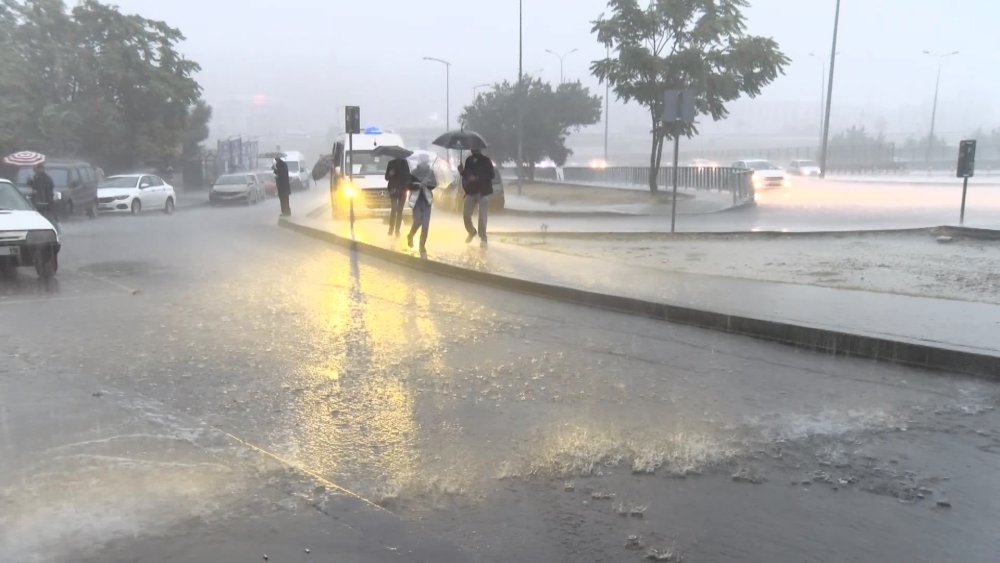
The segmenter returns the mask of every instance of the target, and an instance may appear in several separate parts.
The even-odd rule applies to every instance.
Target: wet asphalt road
[[[697,561],[996,561],[1000,546],[995,516],[1000,506],[1000,387],[990,382],[825,356],[753,340],[553,303],[420,274],[332,248],[278,228],[274,203],[264,208],[187,209],[172,216],[112,217],[66,223],[58,282],[42,286],[28,269],[0,288],[0,561],[256,561],[268,553],[270,561],[640,561],[649,556]]]

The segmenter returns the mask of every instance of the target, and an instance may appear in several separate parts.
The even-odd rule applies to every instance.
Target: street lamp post
[[[827,158],[832,98],[836,57],[840,7],[841,1],[837,0],[836,4],[830,60],[828,81],[826,87],[826,96],[823,127],[823,134],[821,146],[820,165],[820,178],[825,178],[827,169]]]
[[[932,156],[932,151],[934,136],[940,79],[942,68],[943,59],[952,56],[959,54],[959,50],[947,53],[933,53],[927,50],[923,50],[924,54],[938,59],[938,64],[932,108],[932,113],[927,144],[927,149],[925,161],[930,171],[930,164]]]
[[[608,149],[609,127],[609,107],[610,81],[606,81],[605,107],[604,124],[604,153],[603,158],[605,166],[608,166]],[[606,50],[606,57],[610,59],[610,46]]]
[[[482,84],[478,84],[473,86],[474,102],[479,99],[478,98],[478,90],[481,88],[487,88],[491,85],[488,83],[484,83]]]
[[[579,49],[575,48],[561,54],[547,48],[545,52],[551,54],[555,56],[559,59],[560,63],[560,85],[564,83],[564,61],[567,56],[574,53]]]
[[[437,58],[424,56],[423,59],[427,61],[431,61],[444,64],[446,68],[446,119],[445,130],[450,130],[450,69],[451,63],[445,60]]]
[[[822,65],[821,84],[820,109],[819,118],[819,126],[820,142],[822,143],[825,104],[826,90],[826,60],[815,53],[809,53],[809,56],[819,59]]]
[[[524,112],[523,107],[523,22],[523,0],[519,0],[519,43],[518,88],[518,118],[517,141],[517,194],[521,196],[523,184],[523,116]]]

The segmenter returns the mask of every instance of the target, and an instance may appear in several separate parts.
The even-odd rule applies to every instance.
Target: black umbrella
[[[483,137],[474,131],[461,130],[447,132],[436,139],[433,144],[447,149],[460,151],[476,149],[484,149],[488,146]]]
[[[317,181],[321,179],[331,172],[333,167],[333,155],[322,155],[314,166],[311,174],[314,181]]]
[[[398,146],[388,145],[383,146],[379,146],[374,149],[373,154],[377,156],[388,156],[392,158],[401,158],[405,159],[412,155],[413,151]]]

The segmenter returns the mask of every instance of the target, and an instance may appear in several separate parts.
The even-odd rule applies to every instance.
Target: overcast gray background
[[[118,0],[121,9],[164,20],[183,31],[188,39],[181,49],[204,68],[199,78],[219,117],[214,133],[231,134],[244,125],[243,114],[256,95],[260,107],[281,117],[284,126],[310,132],[340,126],[342,104],[362,105],[364,122],[390,127],[444,126],[444,67],[420,59],[427,54],[452,61],[452,121],[472,96],[472,85],[517,77],[517,1],[379,0],[357,1],[333,0]],[[964,136],[977,126],[1000,126],[995,102],[1000,96],[1000,0],[844,0],[835,93],[834,130],[859,123],[897,137],[926,134],[937,63],[921,51],[962,51],[946,61],[942,82],[938,129],[948,136]],[[733,119],[725,124],[703,127],[703,135],[787,133],[800,121],[804,132],[819,128],[821,61],[807,56],[811,51],[829,57],[834,0],[755,0],[747,13],[749,32],[774,37],[793,62],[756,102],[735,104]],[[591,33],[591,22],[607,8],[604,0],[525,0],[524,69],[557,83],[558,60],[544,50],[581,49],[566,60],[566,78],[582,80],[604,93],[587,71],[590,61],[604,54]],[[619,133],[649,126],[641,107],[612,107],[611,129]]]

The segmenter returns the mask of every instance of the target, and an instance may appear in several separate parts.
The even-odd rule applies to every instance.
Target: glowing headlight
[[[783,187],[791,187],[792,183],[790,179],[786,177],[782,179],[782,183]]]

